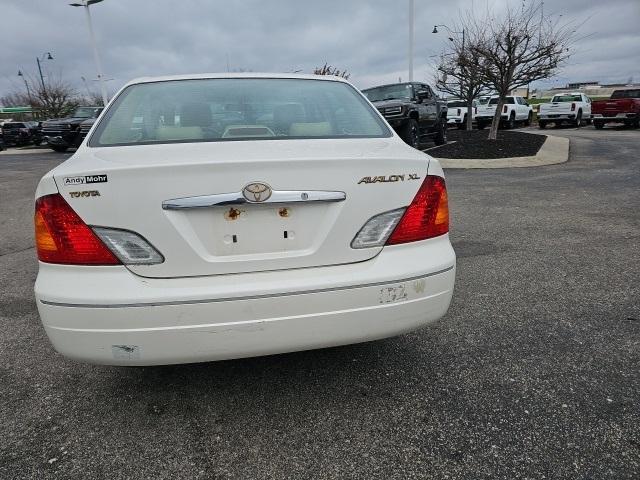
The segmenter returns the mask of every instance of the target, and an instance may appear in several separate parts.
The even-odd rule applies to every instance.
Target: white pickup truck
[[[454,99],[447,102],[447,123],[449,126],[456,125],[458,129],[464,129],[467,121],[468,108],[466,101]],[[478,104],[476,100],[473,100],[472,107],[472,121],[475,122],[475,120],[478,108]]]
[[[550,103],[546,103],[540,104],[538,116],[538,120],[539,128],[544,129],[548,123],[554,123],[558,125],[564,122],[569,123],[576,127],[580,127],[583,121],[591,123],[591,99],[584,94],[579,92],[557,94],[552,98]]]
[[[523,97],[517,96],[507,96],[501,113],[501,125],[509,129],[514,128],[517,122],[521,122],[526,126],[530,125],[532,118],[532,108]],[[496,96],[491,98],[487,104],[478,106],[476,118],[478,129],[483,129],[492,122],[498,102],[499,98]]]

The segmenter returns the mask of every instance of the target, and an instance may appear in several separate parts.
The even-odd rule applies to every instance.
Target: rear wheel
[[[419,138],[419,125],[416,119],[411,118],[405,125],[401,136],[405,142],[412,147],[417,149],[420,143]]]
[[[524,123],[525,126],[530,126],[532,122],[532,116],[533,116],[532,112],[529,112],[527,119]]]
[[[603,129],[604,125],[604,123],[603,121],[595,120],[593,122],[595,128],[598,129]]]
[[[546,121],[540,120],[538,123],[539,128],[541,129],[545,129],[547,124]]]
[[[582,112],[583,111],[579,110],[577,116],[575,120],[574,126],[579,129],[582,125]]]
[[[65,152],[68,150],[68,147],[64,146],[51,146],[51,148],[55,151],[60,153]]]
[[[515,128],[515,113],[511,112],[513,113],[510,115],[508,120],[506,124],[506,129],[511,129]]]
[[[434,143],[438,146],[443,145],[447,143],[447,138],[446,134],[447,130],[446,126],[443,121],[440,121],[437,132],[434,138]]]

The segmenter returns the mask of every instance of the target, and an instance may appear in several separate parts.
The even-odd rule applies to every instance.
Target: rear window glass
[[[448,102],[448,107],[466,107],[466,102],[462,101],[451,101],[453,102]]]
[[[579,95],[557,95],[553,97],[552,102],[578,102],[582,101],[582,97]]]
[[[6,123],[2,125],[2,128],[25,128],[25,124],[24,123],[10,122],[11,123]]]
[[[514,98],[512,97],[506,97],[504,103],[507,104],[515,104]],[[490,105],[497,105],[499,100],[496,96],[496,98],[491,98],[491,100],[489,102]]]
[[[268,139],[387,137],[392,134],[375,111],[354,88],[345,83],[324,80],[288,79],[241,79],[201,79],[158,82],[132,85],[121,93],[98,125],[89,142],[89,146],[103,146]]]
[[[638,89],[630,89],[628,90],[622,90],[614,91],[611,96],[611,99],[634,98],[640,98],[640,90]]]

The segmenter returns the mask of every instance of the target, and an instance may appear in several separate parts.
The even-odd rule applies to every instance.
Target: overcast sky
[[[259,72],[309,71],[325,62],[349,70],[353,84],[360,88],[407,79],[408,0],[136,0],[105,0],[91,8],[100,51],[110,92],[134,77],[181,73],[227,71],[227,60],[231,71],[242,69]],[[21,85],[17,69],[32,75],[37,74],[36,57],[50,50],[55,60],[44,60],[45,73],[62,76],[80,90],[85,90],[81,76],[86,77],[91,89],[96,90],[95,69],[84,12],[62,0],[0,0],[0,97]],[[583,33],[588,36],[577,45],[577,51],[568,64],[550,84],[563,85],[569,81],[625,82],[631,77],[640,83],[640,0],[545,0],[545,12],[563,15],[562,20],[584,22]],[[524,0],[416,0],[415,80],[431,80],[435,58],[428,58],[441,52],[448,42],[446,33],[432,34],[433,24],[453,24],[461,10],[489,8],[498,14],[507,3],[518,4]]]

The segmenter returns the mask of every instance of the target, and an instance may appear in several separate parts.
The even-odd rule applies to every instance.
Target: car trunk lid
[[[356,233],[370,217],[385,211],[408,205],[427,172],[428,157],[392,139],[364,139],[326,140],[282,140],[199,143],[85,149],[78,162],[67,162],[54,175],[61,193],[87,224],[131,230],[143,236],[166,257],[162,264],[129,266],[137,275],[152,277],[184,277],[310,267],[366,261],[376,255],[381,248],[354,249],[349,246]],[[266,201],[245,202],[242,193],[246,185],[269,185],[275,204]],[[210,198],[227,201],[211,206],[202,206]],[[173,208],[190,202],[199,203],[188,208]],[[98,195],[83,196],[82,191],[98,191]]]

